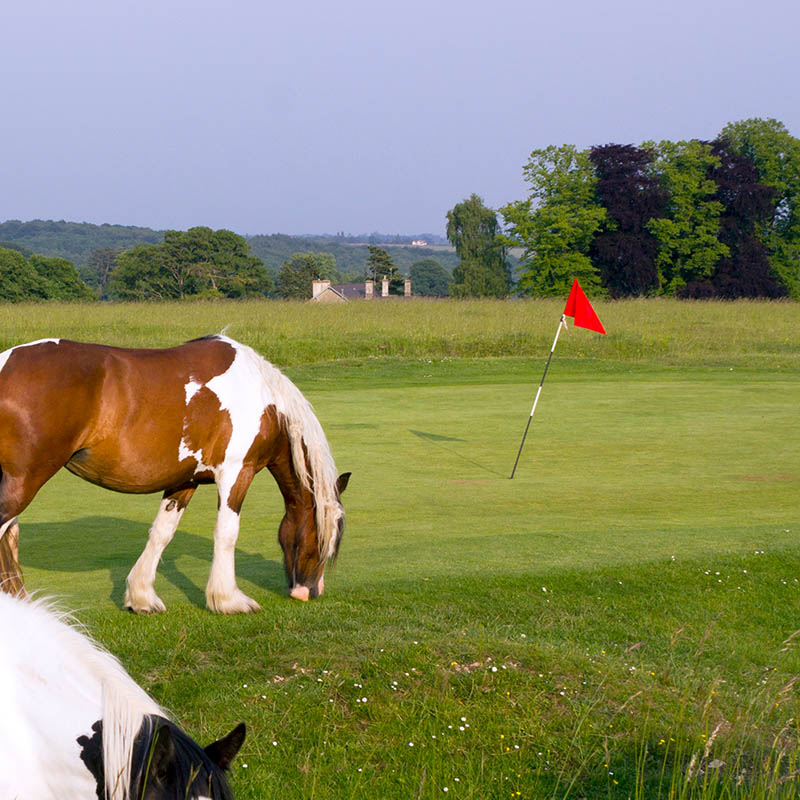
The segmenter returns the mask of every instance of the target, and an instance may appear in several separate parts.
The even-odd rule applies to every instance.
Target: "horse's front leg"
[[[245,494],[253,477],[253,472],[242,471],[232,486],[222,479],[218,481],[219,501],[219,509],[214,534],[214,554],[206,594],[207,607],[213,611],[227,614],[252,612],[260,610],[260,605],[237,587],[235,576],[235,548],[238,537],[240,522],[240,513]]]
[[[11,471],[5,466],[0,471],[0,555],[0,588],[3,592],[21,597],[26,595],[23,576],[19,561],[19,528],[17,517],[25,509],[41,486],[57,471],[58,467],[53,466],[57,461],[45,462],[37,468],[29,468],[28,461],[23,461],[22,465],[17,464],[16,469],[20,477],[12,477]]]
[[[160,505],[158,513],[151,527],[147,545],[127,577],[124,606],[137,613],[153,613],[165,611],[165,605],[155,592],[154,583],[157,567],[164,550],[172,539],[185,509],[194,493],[196,486],[190,486],[180,490],[165,492]]]

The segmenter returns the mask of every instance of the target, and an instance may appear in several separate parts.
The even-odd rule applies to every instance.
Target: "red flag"
[[[576,279],[573,284],[566,304],[563,313],[564,315],[573,317],[575,326],[586,328],[602,334],[606,332],[594,310]]]

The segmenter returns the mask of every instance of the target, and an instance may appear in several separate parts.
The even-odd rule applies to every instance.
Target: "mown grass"
[[[22,518],[21,553],[31,588],[59,596],[194,735],[205,742],[245,720],[250,732],[232,777],[238,798],[367,798],[629,798],[789,798],[797,795],[800,592],[797,329],[800,306],[789,304],[686,304],[649,302],[597,304],[610,338],[571,328],[561,339],[517,475],[507,479],[562,306],[557,303],[419,303],[327,308],[296,304],[202,304],[191,307],[127,306],[2,308],[8,342],[55,335],[142,345],[173,343],[232,322],[231,334],[251,343],[277,341],[282,363],[314,403],[341,469],[355,473],[344,499],[349,519],[339,563],[321,600],[302,605],[287,600],[275,532],[282,512],[279,492],[266,474],[256,481],[245,504],[237,561],[240,585],[264,607],[258,615],[221,619],[202,609],[215,508],[213,490],[198,492],[162,562],[156,588],[169,607],[165,615],[141,619],[120,611],[125,575],[144,544],[156,498],[110,494],[62,473],[45,487]],[[408,338],[408,358],[376,347],[396,336]],[[454,357],[484,335],[487,353]],[[509,333],[531,351],[506,352]],[[400,313],[408,313],[409,331],[396,333]],[[337,352],[338,361],[319,363],[320,353]]]

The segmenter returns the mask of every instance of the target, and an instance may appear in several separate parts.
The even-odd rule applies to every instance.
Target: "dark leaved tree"
[[[720,137],[725,139],[732,150],[751,159],[759,175],[759,182],[775,189],[775,209],[769,227],[758,232],[759,236],[765,243],[773,272],[787,289],[790,296],[800,300],[800,139],[790,135],[784,124],[774,119],[749,119],[725,125]]]
[[[609,144],[592,148],[589,155],[597,176],[597,194],[600,202],[607,212],[606,222],[603,229],[595,235],[590,251],[592,261],[601,274],[603,284],[612,297],[644,295],[657,289],[660,283],[655,260],[659,244],[647,226],[651,220],[663,216],[667,200],[666,194],[650,168],[653,157],[652,152],[630,145]]]
[[[767,228],[775,213],[775,190],[759,182],[758,172],[750,158],[734,151],[726,139],[721,138],[712,143],[712,152],[720,161],[710,169],[710,176],[718,186],[715,199],[722,204],[719,238],[728,248],[729,255],[721,258],[708,281],[689,283],[679,296],[694,298],[712,298],[733,299],[743,297],[760,297],[775,298],[787,295],[786,286],[777,279],[770,266],[767,248],[758,233]]]

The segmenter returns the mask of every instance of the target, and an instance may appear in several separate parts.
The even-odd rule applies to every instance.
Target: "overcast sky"
[[[201,0],[5,0],[0,13],[0,219],[57,219],[183,229],[199,224],[243,233],[444,233],[446,211],[475,191],[493,208],[526,196],[521,170],[532,150],[553,144],[639,143],[648,139],[713,138],[727,122],[754,117],[775,117],[800,137],[799,64],[800,0],[547,0],[339,0],[228,0],[224,3]]]

